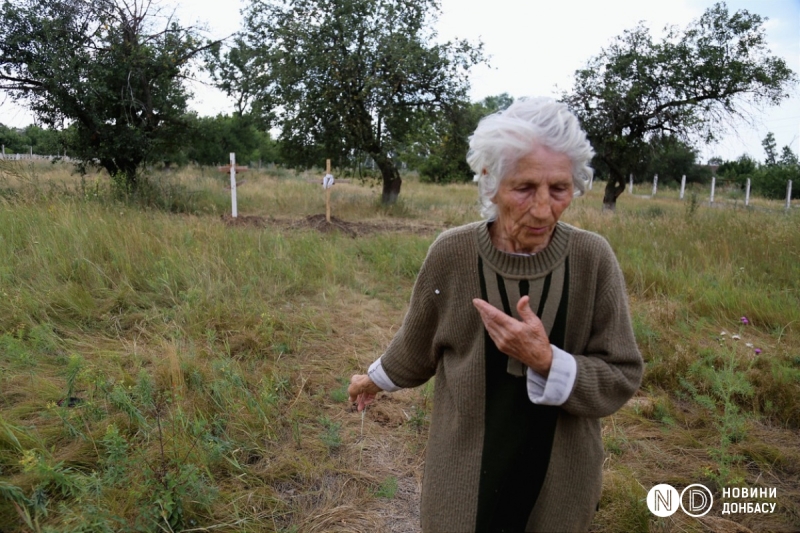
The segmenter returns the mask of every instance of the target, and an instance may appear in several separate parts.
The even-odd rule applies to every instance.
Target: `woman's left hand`
[[[479,312],[487,331],[500,351],[518,360],[544,377],[548,376],[552,361],[552,349],[542,321],[534,314],[529,305],[529,296],[522,296],[517,305],[517,310],[522,320],[518,320],[510,316],[480,298],[473,299],[473,303]]]

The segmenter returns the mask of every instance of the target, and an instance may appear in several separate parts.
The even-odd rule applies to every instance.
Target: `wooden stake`
[[[232,218],[237,218],[238,214],[237,209],[236,182],[236,172],[235,157],[235,153],[230,153],[230,178],[231,186],[232,208]]]
[[[326,220],[329,224],[331,222],[330,205],[330,201],[331,189],[330,187],[326,187]],[[326,175],[329,175],[331,172],[331,160],[326,158]]]

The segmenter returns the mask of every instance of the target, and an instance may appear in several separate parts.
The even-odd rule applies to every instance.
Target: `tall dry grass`
[[[391,230],[358,237],[278,225],[232,228],[219,217],[230,209],[225,177],[212,169],[193,168],[151,174],[149,193],[163,191],[169,200],[119,196],[100,175],[82,179],[60,165],[0,169],[0,529],[4,531],[416,531],[416,507],[432,399],[430,386],[382,397],[362,419],[346,405],[346,379],[381,354],[400,323],[417,272],[436,231],[419,231],[414,222],[446,227],[478,219],[474,184],[433,186],[406,179],[398,206],[380,206],[378,188],[357,182],[337,184],[332,195],[334,216],[348,221],[382,221]],[[565,221],[604,234],[614,247],[628,283],[636,336],[647,362],[644,388],[634,401],[603,424],[607,455],[604,497],[593,530],[703,531],[704,524],[687,518],[654,519],[642,497],[656,482],[701,482],[718,489],[731,483],[779,487],[780,514],[734,518],[756,531],[799,528],[800,448],[796,439],[800,409],[798,214],[776,210],[692,208],[674,198],[621,197],[616,215],[602,212],[597,187],[565,212]],[[238,191],[240,214],[294,220],[325,212],[324,196],[314,173],[250,171]]]

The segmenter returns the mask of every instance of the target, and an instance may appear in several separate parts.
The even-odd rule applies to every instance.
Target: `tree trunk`
[[[626,184],[624,176],[620,172],[610,169],[610,178],[607,183],[604,194],[603,203],[603,209],[606,210],[615,211],[617,198],[624,192]]]
[[[136,192],[138,185],[138,176],[137,174],[138,164],[128,159],[124,159],[120,161],[115,159],[104,159],[99,162],[108,172],[117,190],[117,192],[126,196]]]
[[[381,202],[385,205],[395,204],[399,196],[402,182],[399,171],[393,161],[388,157],[383,154],[371,154],[381,172],[383,181],[383,186]]]

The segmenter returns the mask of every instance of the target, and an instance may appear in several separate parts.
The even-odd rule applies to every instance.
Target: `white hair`
[[[514,171],[519,160],[532,151],[535,146],[542,146],[567,156],[571,162],[575,197],[582,194],[594,171],[589,165],[594,152],[578,120],[566,105],[549,98],[540,97],[519,99],[506,109],[483,118],[469,140],[469,150],[467,154],[467,162],[476,174],[474,178],[478,183],[482,216],[491,219],[496,217],[497,209],[492,200],[497,193],[500,182]]]

